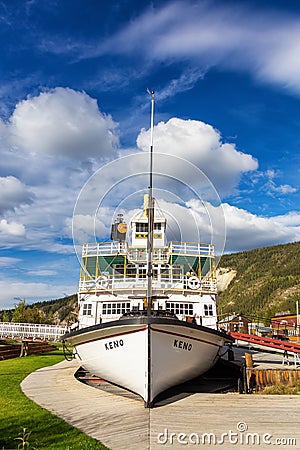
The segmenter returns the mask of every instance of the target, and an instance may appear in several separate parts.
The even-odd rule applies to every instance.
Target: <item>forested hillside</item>
[[[47,301],[37,302],[31,305],[26,304],[26,299],[21,299],[14,309],[0,311],[0,321],[12,321],[16,323],[36,323],[57,324],[68,325],[74,323],[77,319],[77,295],[73,295],[64,297],[59,299]]]
[[[267,247],[239,253],[226,255],[222,256],[219,266],[219,272],[224,273],[232,272],[231,281],[224,291],[219,293],[219,312],[223,314],[234,312],[241,313],[252,316],[265,317],[273,316],[276,312],[287,311],[296,312],[296,300],[300,300],[300,241],[296,243]]]

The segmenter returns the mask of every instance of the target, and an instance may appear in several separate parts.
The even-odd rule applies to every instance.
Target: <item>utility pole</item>
[[[297,339],[299,342],[300,334],[300,325],[299,308],[299,302],[297,299],[296,304],[296,325],[297,335]]]

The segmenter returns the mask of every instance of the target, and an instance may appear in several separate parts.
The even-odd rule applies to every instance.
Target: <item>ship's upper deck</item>
[[[139,291],[147,288],[147,250],[143,248],[138,248],[131,246],[126,242],[114,242],[109,242],[84,245],[82,251],[82,263],[79,292],[95,291],[100,292],[104,290],[116,291],[125,290]],[[214,259],[214,245],[188,242],[170,242],[167,246],[153,249],[153,276],[152,280],[153,288],[157,290],[171,289],[177,291],[187,290],[195,292],[216,292],[216,279]]]
[[[82,247],[82,257],[95,256],[100,256],[126,255],[130,261],[147,261],[147,250],[144,248],[139,248],[131,246],[126,242],[119,242],[113,241],[111,242],[107,242],[91,244],[84,244]],[[214,246],[211,244],[205,244],[193,242],[175,242],[171,241],[167,246],[153,249],[153,260],[167,262],[172,254],[181,255],[214,258]]]
[[[82,264],[81,268],[79,292],[87,292],[94,291],[98,294],[104,291],[119,293],[124,290],[130,290],[134,293],[147,289],[147,279],[149,270],[148,263],[148,233],[150,209],[149,204],[149,196],[145,194],[143,216],[132,219],[130,223],[131,233],[131,242],[129,242],[126,225],[121,214],[119,214],[112,227],[111,241],[107,242],[84,244],[82,248]],[[151,282],[154,290],[166,290],[184,291],[188,290],[199,292],[216,292],[216,279],[214,259],[214,246],[210,244],[204,244],[197,242],[179,242],[171,241],[166,245],[166,219],[153,209],[152,246],[151,254],[152,258]]]

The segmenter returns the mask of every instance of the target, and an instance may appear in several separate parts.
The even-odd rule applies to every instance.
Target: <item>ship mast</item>
[[[151,95],[151,116],[150,133],[149,176],[148,199],[148,206],[147,210],[148,214],[148,223],[147,246],[147,315],[148,321],[150,321],[152,305],[152,290],[153,268],[152,258],[153,250],[153,241],[154,219],[154,210],[153,187],[153,139],[154,117],[154,91],[150,91],[147,89],[148,94]],[[152,370],[151,353],[151,332],[149,322],[148,323],[148,335],[147,342],[148,340],[147,377],[147,396],[148,400],[145,404],[145,407],[151,407],[151,403],[149,399],[151,398],[151,374]]]
[[[151,97],[151,114],[150,135],[149,174],[148,201],[148,224],[147,247],[147,316],[151,316],[152,300],[152,290],[153,268],[152,260],[153,248],[153,242],[154,220],[154,210],[153,187],[153,139],[154,117],[154,105],[155,101],[154,96],[154,91],[147,91]]]

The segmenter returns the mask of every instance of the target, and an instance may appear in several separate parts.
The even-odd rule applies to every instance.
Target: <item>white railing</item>
[[[100,243],[90,244],[84,244],[82,247],[82,256],[94,256],[102,254],[107,254],[126,253],[128,249],[128,247],[127,243],[123,242],[117,242],[113,241],[111,242]]]
[[[169,245],[169,252],[172,254],[196,255],[199,256],[209,256],[213,257],[214,255],[214,246],[211,244],[204,244],[189,242],[170,242]]]
[[[153,249],[153,260],[167,261],[171,254],[177,254],[199,256],[205,256],[214,257],[214,246],[211,244],[202,244],[195,242],[170,242],[167,247]],[[82,247],[82,256],[95,256],[103,254],[128,254],[129,259],[140,261],[142,260],[146,260],[147,254],[147,249],[138,249],[130,247],[126,242],[114,242],[97,243],[93,244],[84,244]]]
[[[97,282],[93,279],[80,279],[79,292],[112,291],[126,289],[124,290],[133,289],[147,289],[147,278],[138,278],[131,276],[107,276],[105,283]],[[162,289],[187,290],[190,292],[210,292],[215,293],[217,290],[217,283],[215,278],[204,277],[199,280],[199,285],[193,289],[189,288],[188,279],[190,277],[182,276],[175,277],[161,277],[157,279],[154,278],[152,282],[153,289]]]
[[[54,341],[58,341],[60,337],[69,331],[69,328],[66,326],[43,324],[21,323],[0,322],[0,338],[5,338],[9,337],[14,338],[38,338],[46,340]]]

